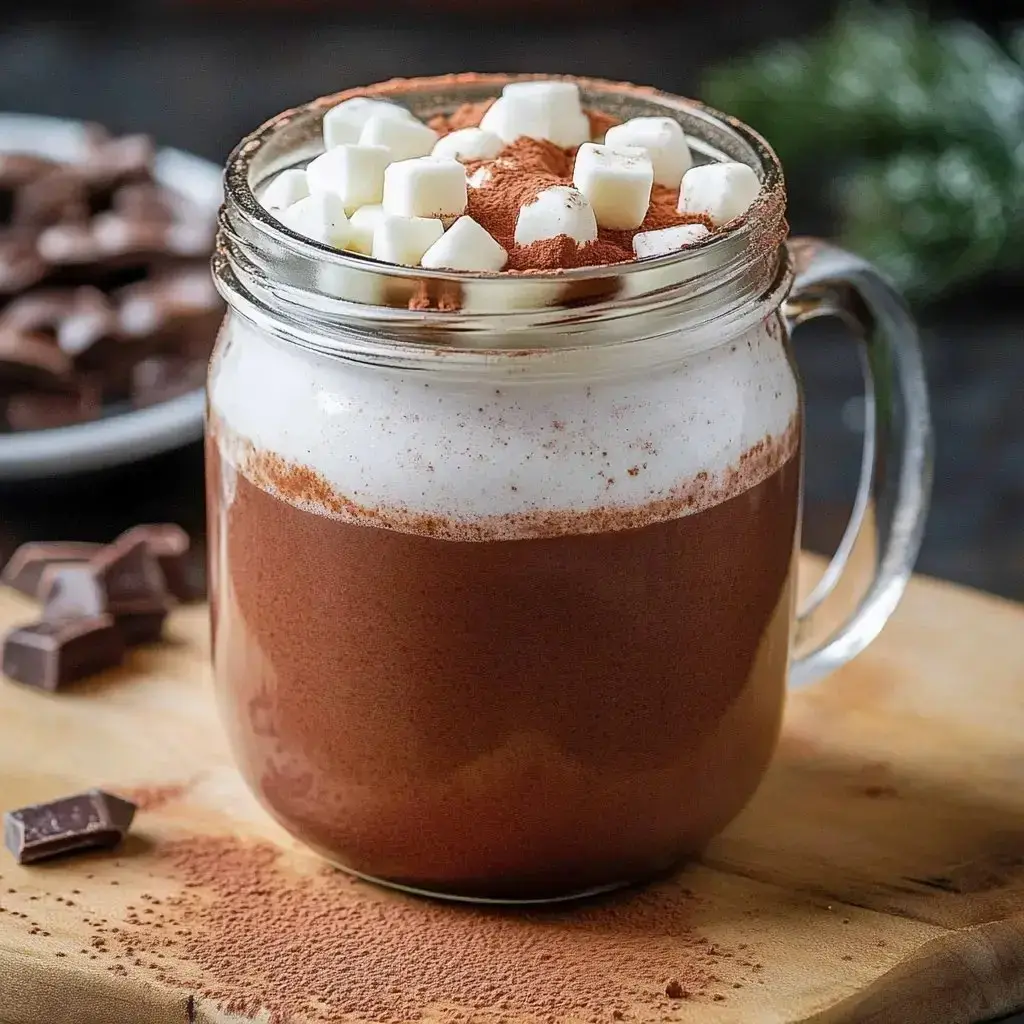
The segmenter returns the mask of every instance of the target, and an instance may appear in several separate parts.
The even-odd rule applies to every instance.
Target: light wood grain
[[[762,968],[724,1001],[679,1001],[669,1019],[700,1024],[972,1024],[1024,1007],[1024,608],[933,581],[916,579],[891,625],[869,651],[830,679],[790,698],[780,751],[759,794],[737,822],[673,883],[698,895],[692,925],[713,942],[748,948]],[[89,936],[80,910],[117,922],[142,891],[173,894],[181,883],[161,875],[153,852],[165,840],[190,834],[232,835],[280,844],[286,862],[307,870],[313,861],[258,808],[233,769],[215,716],[207,658],[205,608],[178,612],[165,647],[137,652],[126,667],[52,697],[6,683],[0,686],[0,807],[20,806],[95,784],[124,789],[149,784],[181,784],[184,796],[139,817],[131,841],[116,855],[21,869],[7,859],[0,866],[0,1020],[7,1024],[179,1024],[234,1020],[185,985],[159,984],[145,966],[114,978],[102,954],[93,960],[78,953]],[[0,596],[0,627],[32,617],[32,607],[15,595]],[[79,889],[74,909],[55,898]]]

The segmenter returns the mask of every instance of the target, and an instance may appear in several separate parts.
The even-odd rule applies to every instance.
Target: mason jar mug
[[[254,194],[276,170],[316,155],[323,112],[341,97],[328,97],[273,119],[242,143],[231,158],[214,273],[230,307],[210,371],[207,433],[215,676],[224,721],[242,773],[269,811],[292,833],[348,871],[416,891],[479,900],[549,900],[599,891],[650,876],[696,852],[740,811],[764,774],[777,739],[786,685],[809,682],[852,657],[878,633],[902,593],[919,545],[928,492],[930,440],[926,395],[915,331],[900,301],[870,265],[823,242],[786,242],[784,179],[774,154],[753,131],[694,102],[613,83],[582,81],[584,103],[617,117],[670,116],[682,123],[698,160],[743,160],[762,178],[762,195],[739,228],[685,250],[644,261],[547,273],[479,275],[389,265],[301,238],[260,208]],[[788,342],[792,326],[820,314],[842,317],[862,344],[868,389],[865,457],[853,517],[836,557],[804,609],[795,608],[801,501],[802,397]],[[384,91],[423,118],[498,93],[506,76],[391,82]],[[843,578],[853,549],[868,550],[873,576],[849,586]]]

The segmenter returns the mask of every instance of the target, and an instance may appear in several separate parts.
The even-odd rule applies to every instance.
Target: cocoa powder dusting
[[[715,226],[703,215],[676,212],[679,191],[658,185],[654,186],[647,215],[638,230],[616,231],[600,228],[595,242],[580,246],[568,236],[542,240],[526,246],[518,246],[514,241],[515,225],[521,208],[533,201],[541,190],[558,185],[571,186],[576,149],[563,149],[548,141],[522,137],[506,146],[493,161],[474,161],[466,164],[469,174],[486,167],[489,179],[485,187],[469,188],[467,214],[483,226],[510,253],[505,272],[548,271],[629,262],[635,258],[632,245],[636,233],[685,224],[700,223],[713,232]],[[429,123],[443,135],[454,129],[477,126],[491,101],[464,105],[447,118],[439,116]],[[589,110],[592,137],[600,137],[617,121],[609,115]]]
[[[445,1021],[533,1020],[544,1021],[634,1019],[636,1009],[667,1014],[682,990],[688,999],[712,1000],[732,984],[718,975],[724,969],[745,972],[750,963],[695,932],[691,921],[698,899],[672,881],[569,908],[522,913],[417,900],[379,890],[326,867],[314,874],[298,874],[281,863],[279,850],[268,845],[245,845],[234,838],[196,838],[169,842],[156,853],[183,885],[182,894],[164,901],[158,920],[165,930],[154,934],[151,922],[119,929],[115,940],[129,958],[145,954],[158,982],[189,988],[224,1011],[254,1016],[264,1011],[272,1024],[357,1020],[396,1024],[419,1020],[441,1008]],[[158,952],[166,954],[159,963],[147,958]]]
[[[159,810],[163,807],[180,799],[187,791],[188,787],[184,784],[166,784],[162,785],[142,786],[129,789],[121,789],[117,793],[135,804],[138,811],[143,812]]]

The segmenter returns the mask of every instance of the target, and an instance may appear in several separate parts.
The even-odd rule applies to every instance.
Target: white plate
[[[144,409],[121,412],[87,423],[45,430],[0,434],[0,480],[22,480],[56,476],[128,463],[193,442],[202,436],[204,401],[202,389]],[[0,151],[32,153],[58,160],[73,161],[83,157],[86,143],[85,128],[80,122],[30,115],[0,113]],[[188,198],[214,216],[222,200],[221,168],[209,161],[175,149],[161,149],[156,155],[154,173],[159,183]]]

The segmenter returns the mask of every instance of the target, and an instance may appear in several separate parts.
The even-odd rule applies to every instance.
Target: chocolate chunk
[[[113,355],[120,346],[120,336],[118,316],[110,302],[99,290],[92,288],[81,288],[74,292],[73,302],[59,324],[56,337],[59,348],[73,360],[76,367],[88,370],[101,368],[110,363]]]
[[[17,548],[0,574],[0,582],[30,597],[41,599],[42,595],[40,588],[44,570],[51,566],[86,562],[97,554],[102,547],[98,544],[83,542],[29,542]]]
[[[14,629],[5,638],[3,648],[3,671],[6,676],[22,684],[53,692],[62,686],[119,664],[124,654],[124,641],[111,615],[95,617],[40,622]]]
[[[0,153],[0,189],[16,189],[51,172],[60,165],[47,158],[31,154],[11,152],[12,153]]]
[[[152,140],[146,135],[130,135],[117,138],[91,139],[85,159],[79,167],[82,177],[95,189],[110,189],[129,182],[149,179],[155,154]]]
[[[171,602],[160,565],[149,549],[145,539],[130,539],[125,542],[119,542],[102,549],[89,563],[53,566],[44,570],[40,586],[44,605],[44,619],[53,621],[110,614],[118,618],[125,615],[166,612]]]
[[[76,291],[48,289],[29,293],[13,300],[0,312],[0,330],[8,329],[18,332],[26,332],[50,337],[56,341],[58,326],[75,306]]]
[[[14,225],[41,228],[60,223],[81,223],[87,221],[89,214],[88,197],[85,184],[79,174],[68,168],[59,168],[29,182],[17,191],[14,199],[11,220]]]
[[[72,364],[68,356],[43,335],[39,335],[8,330],[0,330],[0,379],[7,390],[11,392],[27,387],[44,388],[48,390],[66,390],[70,382]]]
[[[97,789],[80,794],[7,812],[4,816],[4,842],[19,863],[27,864],[67,853],[112,848],[123,840],[132,823],[136,809],[135,804]]]
[[[157,612],[126,614],[116,617],[116,625],[121,634],[126,646],[131,647],[155,643],[162,639],[164,623],[168,614],[165,609]]]
[[[10,230],[4,232],[0,239],[0,300],[5,296],[13,295],[37,284],[45,278],[48,270],[46,262],[38,253],[35,235]]]
[[[131,375],[131,398],[135,408],[145,408],[197,390],[204,386],[208,366],[204,359],[192,359],[171,355],[155,355],[139,362],[133,367]]]
[[[107,610],[116,615],[153,612],[167,609],[171,602],[163,572],[146,536],[136,535],[117,540],[106,548],[92,561],[91,566],[106,594]]]
[[[114,544],[132,545],[141,539],[160,566],[167,589],[173,597],[179,600],[188,600],[192,594],[193,589],[188,582],[187,556],[190,548],[190,539],[186,531],[175,523],[145,524],[130,529],[118,537]]]
[[[173,194],[152,182],[143,181],[123,185],[114,192],[112,198],[112,208],[117,214],[132,220],[154,223],[170,224],[183,213],[182,204]]]
[[[6,415],[8,423],[13,430],[20,431],[54,429],[91,421],[99,418],[102,412],[101,390],[94,382],[83,380],[69,393],[24,392],[11,395],[6,402]]]

